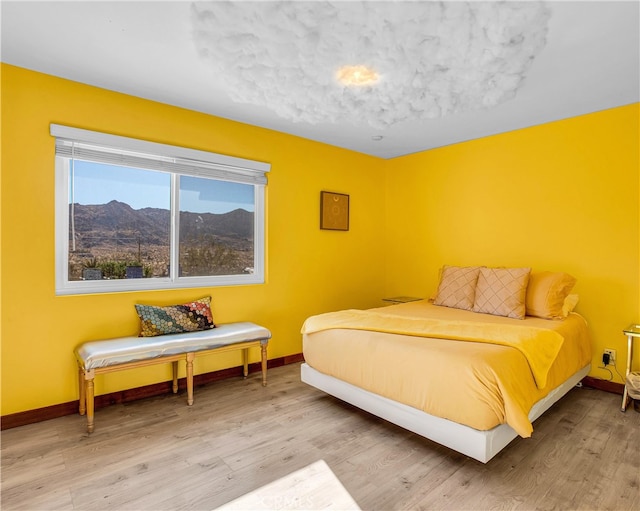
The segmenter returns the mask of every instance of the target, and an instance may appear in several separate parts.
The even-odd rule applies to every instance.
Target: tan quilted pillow
[[[576,279],[567,273],[546,271],[531,273],[526,296],[526,314],[530,316],[534,316],[546,319],[560,319],[566,317],[563,308],[566,299],[576,283]]]
[[[447,266],[445,265],[442,270],[438,291],[433,303],[437,305],[467,310],[471,310],[474,304],[475,292],[478,276],[480,271],[480,267],[469,267]]]
[[[531,269],[527,268],[481,268],[478,278],[473,309],[474,312],[484,313],[518,319],[523,319],[525,315],[525,303],[527,286]]]

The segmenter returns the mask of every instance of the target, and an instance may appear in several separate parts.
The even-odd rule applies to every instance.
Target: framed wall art
[[[349,231],[349,195],[325,191],[321,191],[320,212],[320,229]]]

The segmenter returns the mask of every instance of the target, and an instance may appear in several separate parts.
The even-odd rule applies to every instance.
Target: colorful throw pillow
[[[527,286],[531,269],[527,268],[481,268],[477,282],[474,305],[472,310],[476,312],[508,317],[518,319],[524,319],[526,310],[525,303]]]
[[[448,266],[445,265],[442,270],[437,293],[433,303],[437,305],[467,310],[471,310],[474,304],[476,285],[481,266],[468,267]]]
[[[567,273],[543,271],[531,274],[526,295],[526,315],[549,319],[561,319],[567,316],[563,309],[567,298],[575,285],[576,279]]]
[[[198,300],[180,305],[163,306],[135,305],[136,310],[141,322],[141,328],[140,337],[146,337],[203,330],[215,328],[210,307],[211,297],[205,297]]]

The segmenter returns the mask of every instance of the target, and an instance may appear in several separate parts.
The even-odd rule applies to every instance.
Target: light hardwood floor
[[[620,396],[586,388],[575,388],[535,423],[533,438],[517,439],[485,465],[356,409],[300,382],[299,363],[269,370],[269,385],[263,389],[259,373],[251,374],[247,380],[231,379],[196,388],[194,405],[187,408],[184,395],[169,395],[96,411],[96,431],[88,436],[84,416],[69,416],[2,432],[1,510],[78,509],[134,509],[139,510],[212,509],[322,458],[362,509],[474,509],[640,509],[640,414],[631,409],[620,413]]]

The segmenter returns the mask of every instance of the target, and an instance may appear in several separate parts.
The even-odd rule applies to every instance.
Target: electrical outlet
[[[608,354],[609,356],[609,364],[614,365],[615,365],[616,359],[616,350],[612,349],[604,349],[604,354]]]

